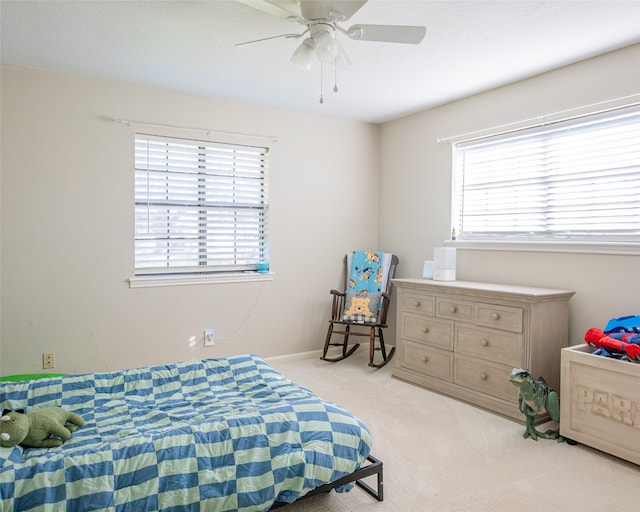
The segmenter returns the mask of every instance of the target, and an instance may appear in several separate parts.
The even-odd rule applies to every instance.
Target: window
[[[454,144],[453,223],[461,240],[625,242],[640,242],[640,104],[601,113]]]
[[[135,140],[135,262],[136,276],[155,274],[186,274],[254,270],[258,261],[268,261],[268,195],[267,176],[268,148],[179,139],[137,134]]]

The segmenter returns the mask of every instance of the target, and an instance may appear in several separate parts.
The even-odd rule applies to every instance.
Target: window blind
[[[640,241],[640,106],[636,105],[593,115],[585,116],[548,125],[454,144],[454,186],[453,221],[457,228],[459,240],[582,240],[591,242],[604,241]]]
[[[268,260],[268,148],[178,139],[138,134],[135,139],[135,259],[136,275],[254,270],[257,261]]]

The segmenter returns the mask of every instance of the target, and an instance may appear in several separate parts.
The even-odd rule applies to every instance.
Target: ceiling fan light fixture
[[[338,47],[337,42],[333,34],[327,31],[323,31],[314,37],[315,41],[315,52],[317,59],[323,62],[333,62],[338,54]]]
[[[312,38],[307,38],[302,42],[294,52],[290,60],[295,66],[306,70],[310,70],[312,62],[314,55],[314,51],[316,46],[316,42]]]

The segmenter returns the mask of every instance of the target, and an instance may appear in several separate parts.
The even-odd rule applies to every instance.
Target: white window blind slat
[[[135,257],[136,275],[215,272],[254,270],[256,262],[268,260],[268,148],[186,140],[138,134],[135,141]]]
[[[590,116],[585,116],[549,125],[454,144],[454,194],[453,222],[460,240],[550,240],[621,241],[640,242],[640,203],[637,199],[640,189],[640,104]]]

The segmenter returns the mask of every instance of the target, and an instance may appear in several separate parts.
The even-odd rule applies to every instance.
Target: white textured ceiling
[[[371,0],[343,25],[347,28],[355,23],[426,25],[428,34],[420,45],[389,44],[342,39],[353,65],[338,72],[339,93],[333,93],[333,74],[324,77],[324,103],[320,105],[320,65],[316,62],[309,72],[290,65],[289,58],[302,39],[276,39],[236,48],[235,43],[299,31],[296,24],[261,12],[235,0],[183,1],[0,1],[2,63],[180,91],[199,95],[370,122],[382,122],[518,80],[640,41],[640,0],[473,0],[469,1],[403,0]]]

